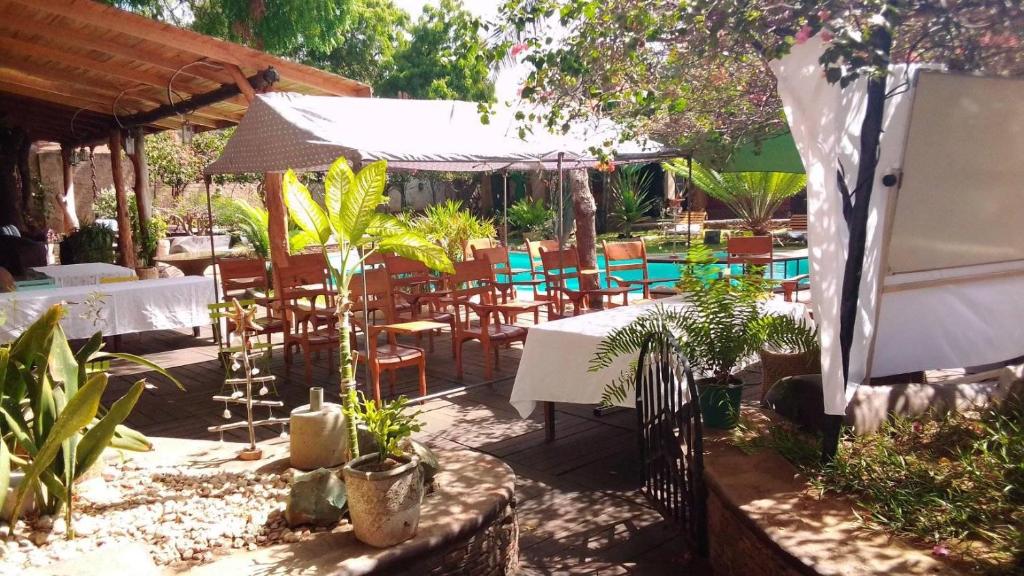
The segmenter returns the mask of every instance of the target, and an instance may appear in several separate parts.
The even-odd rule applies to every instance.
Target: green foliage
[[[351,0],[314,0],[266,1],[254,2],[250,0],[191,0],[189,4],[194,17],[191,27],[200,32],[224,38],[276,54],[297,57],[308,51],[327,52],[336,46],[346,31],[345,25],[350,11]]]
[[[602,341],[590,363],[590,372],[608,368],[618,357],[637,354],[646,338],[653,334],[671,334],[675,336],[695,373],[711,377],[716,383],[727,384],[738,367],[764,346],[787,348],[813,344],[817,338],[813,329],[784,316],[764,313],[763,304],[770,295],[770,282],[764,279],[761,269],[753,268],[741,276],[723,277],[715,265],[717,259],[711,249],[701,244],[694,244],[687,256],[691,263],[686,266],[680,284],[688,297],[686,306],[671,308],[659,305],[627,325],[614,330]],[[606,405],[623,401],[633,386],[635,364],[623,372],[605,388],[602,401]]]
[[[340,157],[331,165],[324,179],[324,205],[319,205],[291,169],[284,174],[283,195],[291,219],[300,229],[300,234],[293,239],[295,246],[314,245],[320,248],[340,295],[338,300],[340,363],[343,406],[350,410],[357,402],[354,377],[356,356],[351,351],[351,303],[349,291],[351,280],[361,261],[378,250],[387,251],[422,262],[433,269],[448,272],[453,272],[451,261],[440,247],[406,226],[393,216],[378,212],[377,208],[386,202],[385,190],[387,165],[385,161],[372,162],[355,174],[344,157]],[[352,457],[358,457],[358,442],[354,420],[346,419],[346,430]],[[333,238],[340,247],[340,257],[337,267],[328,256],[328,242]]]
[[[439,6],[425,5],[418,21],[410,29],[411,40],[395,53],[395,72],[377,87],[381,95],[394,96],[402,92],[414,98],[437,99],[458,99],[483,102],[493,100],[494,92],[481,22],[466,9],[460,0],[441,0]]]
[[[745,141],[758,141],[784,130],[786,122],[768,61],[787,53],[792,46],[825,28],[832,37],[822,61],[822,71],[831,81],[846,84],[854,78],[886,69],[891,56],[875,47],[880,29],[894,34],[893,60],[938,62],[954,69],[1018,75],[1024,68],[1018,49],[1024,39],[1024,14],[1021,3],[1002,0],[971,0],[947,3],[930,0],[799,0],[784,3],[741,0],[650,0],[642,2],[578,0],[510,0],[501,4],[490,55],[493,63],[506,62],[515,50],[514,60],[525,62],[529,72],[522,89],[523,97],[544,108],[536,115],[548,126],[558,130],[573,120],[592,118],[596,112],[624,125],[623,139],[645,134],[684,148],[694,148],[698,158],[712,163],[723,162],[737,145]]]
[[[106,353],[102,351],[102,333],[97,333],[76,352],[72,350],[58,322],[65,311],[61,305],[55,305],[11,343],[0,346],[0,445],[0,486],[7,485],[10,470],[23,470],[26,477],[15,493],[10,520],[13,525],[27,496],[33,494],[43,513],[52,514],[65,508],[70,535],[73,535],[72,521],[73,492],[75,481],[95,463],[107,447],[131,450],[148,450],[152,447],[143,435],[122,425],[144,390],[145,381],[139,380],[106,411],[100,403],[109,379],[105,371],[96,368],[107,365],[114,358],[129,360],[156,371],[181,387],[180,383],[162,369],[146,360],[126,354]],[[6,497],[6,490],[0,490],[0,505]]]
[[[441,203],[429,205],[421,216],[414,218],[411,223],[412,229],[443,248],[445,254],[451,262],[463,261],[468,240],[475,238],[495,238],[497,234],[493,220],[480,218],[463,208],[461,201],[449,199]]]
[[[407,414],[408,400],[404,395],[393,401],[384,403],[379,409],[374,399],[368,399],[360,392],[361,401],[353,404],[345,410],[346,417],[365,425],[375,441],[377,448],[377,463],[383,463],[390,457],[402,457],[403,453],[399,446],[401,441],[422,429],[422,425],[417,419],[420,412]]]
[[[337,46],[325,53],[311,51],[305,54],[303,61],[308,64],[337,73],[346,77],[364,82],[376,87],[381,84],[395,72],[396,66],[395,60],[396,54],[404,50],[408,43],[407,33],[410,23],[409,15],[390,0],[353,0],[343,31],[339,36]]]
[[[97,223],[92,223],[83,226],[73,233],[67,236],[60,244],[61,264],[67,264],[97,262],[108,263],[113,263],[115,258],[113,245],[116,235],[114,231],[108,227]]]
[[[171,188],[172,196],[177,199],[183,194],[188,185],[202,181],[204,168],[218,158],[234,131],[234,127],[223,130],[208,131],[194,135],[190,143],[186,144],[181,141],[176,132],[166,131],[146,136],[145,151],[150,173],[165,185]],[[256,181],[254,176],[250,174],[224,176],[220,175],[214,178],[214,183],[223,184],[228,182],[251,183]]]
[[[269,235],[269,214],[265,209],[256,207],[241,199],[224,199],[227,201],[222,204],[226,210],[230,210],[230,217],[231,228],[237,230],[259,257],[266,259],[270,257],[269,246],[270,242]]]
[[[693,163],[692,181],[710,196],[723,202],[743,221],[743,227],[757,235],[766,235],[770,233],[770,222],[774,214],[785,200],[798,194],[806,187],[807,177],[803,174],[768,172],[749,172],[721,173],[708,168],[698,163]],[[663,165],[686,179],[691,177],[685,161],[676,161]]]
[[[209,230],[209,217],[205,194],[181,194],[172,200],[172,205],[161,210],[168,222],[187,232],[192,235],[205,235]]]
[[[642,166],[625,166],[616,175],[612,185],[613,199],[614,203],[609,213],[610,218],[619,225],[622,232],[627,235],[631,235],[632,227],[639,223],[649,220],[648,213],[655,205],[655,200],[650,194],[652,179],[651,173],[644,170]]]
[[[144,266],[153,266],[160,240],[166,236],[168,226],[165,220],[158,215],[154,215],[144,223],[147,229],[147,233],[145,239],[143,239],[137,227],[133,230],[133,234],[139,257],[140,265]]]
[[[814,483],[819,490],[852,496],[865,513],[862,518],[869,527],[948,548],[955,558],[971,563],[978,572],[993,575],[1018,574],[1024,557],[1024,407],[1016,400],[1004,406],[985,409],[979,414],[950,414],[937,420],[917,421],[905,418],[895,418],[876,434],[850,437],[841,444],[836,458],[815,476]]]
[[[556,212],[552,209],[541,199],[534,199],[527,197],[514,202],[508,209],[508,220],[514,229],[526,232],[533,232],[550,233],[554,226],[554,222],[557,217]]]

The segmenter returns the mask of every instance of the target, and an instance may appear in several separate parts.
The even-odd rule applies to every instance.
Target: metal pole
[[[220,302],[221,296],[219,292],[219,288],[218,273],[216,257],[214,235],[214,221],[212,211],[212,204],[210,188],[212,181],[212,177],[207,174],[204,178],[207,206],[209,241],[211,253],[211,260],[213,269],[214,283],[215,302]],[[213,336],[215,341],[219,341],[219,333],[220,319],[217,322],[217,330],[215,330]]]
[[[686,181],[683,191],[684,195],[684,210],[686,210],[687,218],[686,230],[687,234],[687,249],[689,250],[691,243],[691,217],[689,185],[692,179],[692,155],[687,155],[687,163],[688,169]]]
[[[560,152],[557,157],[558,187],[559,199],[558,197],[559,208],[558,212],[559,216],[558,229],[559,249],[564,249],[564,192],[563,169],[563,163],[564,153]]]
[[[503,243],[505,247],[509,247],[508,238],[508,217],[507,213],[508,207],[508,173],[507,168],[502,171],[503,183]]]

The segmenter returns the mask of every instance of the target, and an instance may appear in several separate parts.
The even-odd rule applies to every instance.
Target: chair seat
[[[620,280],[624,284],[644,284],[649,285],[659,283],[674,283],[678,281],[678,279],[666,278],[649,278],[647,279],[634,279]]]
[[[260,329],[261,332],[275,332],[283,330],[284,324],[283,319],[279,318],[263,317],[265,318],[257,318],[253,321]]]
[[[413,361],[425,355],[422,349],[415,347],[393,344],[385,344],[377,347],[376,352],[376,363],[381,365],[400,364]],[[366,356],[364,351],[360,351],[360,360],[365,361]]]
[[[630,288],[627,286],[620,287],[605,288],[590,290],[585,290],[589,294],[612,295],[618,295],[629,292]]]
[[[339,333],[335,330],[329,330],[322,328],[317,328],[319,329],[309,331],[305,336],[309,343],[315,345],[337,344],[339,341]]]
[[[526,327],[504,324],[490,324],[488,327],[488,333],[491,341],[505,341],[525,338],[527,331]],[[478,325],[463,331],[464,336],[476,338],[482,337],[482,331]]]

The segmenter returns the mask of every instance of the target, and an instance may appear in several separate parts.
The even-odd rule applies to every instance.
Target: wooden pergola
[[[134,138],[135,189],[141,218],[148,218],[151,210],[143,145],[145,134],[188,126],[196,132],[236,126],[256,93],[274,90],[318,95],[371,96],[369,85],[88,0],[0,0],[0,122],[23,135],[15,150],[0,147],[0,170],[28,165],[28,146],[37,140],[61,143],[64,169],[64,190],[59,200],[65,209],[65,228],[78,226],[67,204],[74,201],[71,156],[77,146],[109,143],[113,176],[118,203],[119,241],[126,266],[134,263],[121,154],[128,134]],[[280,174],[266,178],[267,195],[273,251],[286,250],[285,212],[280,194]]]

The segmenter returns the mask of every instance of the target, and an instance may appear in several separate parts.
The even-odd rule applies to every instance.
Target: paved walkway
[[[690,565],[685,543],[666,525],[638,492],[634,411],[619,410],[597,418],[588,406],[558,405],[558,440],[545,444],[539,411],[530,419],[521,419],[508,402],[521,349],[502,350],[502,365],[491,382],[484,381],[481,351],[473,342],[466,345],[466,377],[461,381],[455,378],[449,340],[445,337],[436,340],[435,351],[428,359],[428,393],[450,392],[423,404],[421,418],[426,427],[419,437],[436,448],[467,448],[498,456],[516,471],[522,571],[526,575],[567,574],[707,574],[705,570]],[[128,423],[149,435],[216,440],[206,426],[223,423],[224,406],[209,399],[220,389],[224,374],[206,328],[198,340],[186,331],[167,331],[123,337],[120,350],[139,354],[169,369],[188,388],[184,393],[160,378],[146,375],[156,388],[145,393]],[[275,354],[273,366],[279,396],[289,408],[305,403],[308,397],[301,357],[297,358],[289,376],[280,353]],[[337,374],[328,372],[326,354],[314,362],[313,385],[324,387],[328,400],[337,401]],[[144,372],[134,368],[115,367],[108,403]],[[416,392],[415,370],[402,371],[394,392],[413,396]],[[243,441],[242,432],[226,433],[226,440]],[[260,437],[268,440],[279,432],[263,430]],[[242,417],[236,408],[234,419]]]

